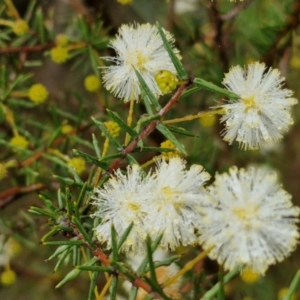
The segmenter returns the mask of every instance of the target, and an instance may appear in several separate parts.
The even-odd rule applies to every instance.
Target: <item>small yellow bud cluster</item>
[[[58,34],[55,39],[56,45],[59,46],[63,47],[67,46],[67,45],[69,41],[67,36],[63,34]]]
[[[74,169],[78,175],[81,175],[86,169],[86,163],[84,159],[80,157],[76,157],[68,160],[68,165]]]
[[[5,164],[4,163],[0,163],[0,180],[1,180],[7,176],[7,168]]]
[[[11,142],[9,142],[11,146],[19,148],[26,149],[28,148],[29,142],[25,137],[18,135],[19,136],[15,136],[9,141]]]
[[[0,180],[4,179],[7,175],[7,170],[8,168],[12,168],[17,166],[17,161],[15,160],[9,160],[9,161],[2,163],[0,163]]]
[[[121,129],[120,127],[116,122],[112,121],[108,121],[103,123],[105,124],[105,125],[108,131],[114,138],[119,136],[120,131]],[[104,132],[103,134],[102,132],[102,136],[105,136]]]
[[[300,69],[300,56],[294,55],[293,55],[290,61],[290,64],[291,68],[296,69]]]
[[[287,296],[289,289],[287,288],[283,288],[279,290],[278,295],[278,300],[282,300],[285,299],[286,295]],[[292,300],[296,300],[297,298],[295,294],[293,294],[291,298],[288,299]]]
[[[8,270],[3,271],[0,276],[0,278],[1,284],[6,286],[14,284],[16,281],[16,273],[12,270],[8,269]]]
[[[164,152],[161,154],[164,158],[168,160],[172,157],[179,156],[179,152],[177,151],[171,151],[169,152]],[[167,148],[176,149],[174,144],[169,140],[165,140],[167,141],[162,142],[160,146],[160,148]]]
[[[121,3],[119,4],[126,5],[132,3],[133,0],[117,0],[117,2]]]
[[[90,75],[86,77],[84,81],[84,85],[87,91],[91,92],[95,92],[100,89],[101,83],[100,78],[98,76],[94,75]]]
[[[203,127],[207,128],[209,127],[213,127],[215,125],[216,121],[216,115],[212,114],[206,114],[202,116],[201,116],[199,120],[200,123]]]
[[[260,276],[259,275],[259,274],[255,272],[250,268],[246,268],[248,269],[243,270],[241,274],[241,279],[246,283],[250,284],[254,283],[258,281]]]
[[[54,47],[56,48],[51,49],[50,54],[50,58],[51,56],[52,61],[58,64],[61,64],[65,62],[69,59],[69,52],[67,48],[65,47],[59,46]]]
[[[155,80],[159,88],[163,94],[165,94],[169,93],[175,89],[177,85],[177,79],[175,75],[169,71],[165,70],[163,70],[161,71],[155,75]]]
[[[16,35],[21,36],[27,33],[29,29],[27,22],[21,19],[15,21],[13,27],[13,31]]]
[[[40,84],[33,84],[29,90],[28,95],[28,96],[30,100],[36,104],[39,104],[44,102],[47,98],[49,93],[48,92],[44,85]]]
[[[71,125],[67,124],[63,124],[61,128],[61,132],[64,134],[67,134],[73,131],[74,129]]]
[[[13,256],[15,256],[21,252],[22,248],[21,244],[13,238],[9,238],[7,242],[9,244],[10,252],[11,252]]]

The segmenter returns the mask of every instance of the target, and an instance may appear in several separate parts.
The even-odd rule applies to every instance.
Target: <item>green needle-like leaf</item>
[[[157,99],[150,89],[145,81],[141,75],[137,70],[135,70],[136,76],[137,76],[141,87],[143,92],[144,92],[146,96],[144,100],[146,103],[146,101],[150,101],[150,102],[154,107],[156,111],[159,111],[161,109],[161,105],[159,103]]]
[[[111,227],[111,233],[112,249],[112,257],[114,261],[118,261],[118,246],[117,237],[117,233],[113,224]]]
[[[181,62],[177,56],[174,52],[168,41],[163,29],[162,28],[159,23],[157,23],[157,27],[160,35],[163,41],[164,45],[164,46],[170,57],[178,74],[179,79],[181,80],[185,80],[189,77],[188,76]]]
[[[208,82],[200,78],[195,78],[193,82],[195,85],[201,89],[205,89],[226,96],[231,99],[239,99],[240,97],[234,93],[220,87],[210,82]]]
[[[162,123],[159,123],[157,126],[157,128],[166,138],[167,139],[171,141],[175,146],[178,151],[185,155],[187,154],[185,149],[184,147],[176,138],[168,128],[167,126]]]
[[[108,109],[107,108],[107,112],[116,123],[118,123],[119,126],[127,132],[130,136],[134,138],[135,137],[138,135],[136,131],[134,130],[123,121],[117,113],[112,111]]]
[[[111,142],[115,145],[116,148],[121,148],[122,146],[109,132],[106,127],[104,123],[97,120],[93,118],[92,119],[95,124],[105,135],[110,141]]]

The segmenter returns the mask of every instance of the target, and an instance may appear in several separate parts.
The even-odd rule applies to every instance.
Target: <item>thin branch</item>
[[[224,23],[219,12],[219,10],[217,6],[217,3],[215,1],[211,3],[211,12],[210,16],[211,16],[212,23],[215,29],[215,35],[214,40],[217,47],[218,51],[219,58],[222,65],[223,69],[227,70],[229,65],[227,51],[226,52],[226,47],[223,35],[223,23]]]
[[[45,185],[41,183],[37,183],[32,185],[24,187],[16,187],[8,189],[1,193],[0,194],[0,209],[4,207],[10,203],[10,202],[14,201],[17,195],[29,193],[40,190],[45,188]]]
[[[246,0],[242,2],[236,5],[235,5],[233,9],[227,13],[219,16],[222,21],[227,21],[232,19],[236,17],[239,13],[253,2],[253,0]]]
[[[49,44],[41,45],[28,46],[12,47],[8,47],[0,48],[0,54],[18,53],[27,52],[25,53],[34,52],[38,52],[50,49],[54,47],[56,45],[53,43]]]

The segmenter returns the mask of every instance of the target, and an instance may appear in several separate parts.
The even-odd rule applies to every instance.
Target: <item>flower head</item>
[[[118,123],[117,123],[113,121],[107,121],[105,122],[104,123],[104,124],[109,133],[115,138],[119,136],[121,129],[121,128]],[[104,138],[105,134],[102,132],[103,133],[101,134]]]
[[[66,62],[69,58],[69,52],[67,48],[65,47],[59,46],[55,46],[57,47],[52,48],[50,52],[50,56],[53,62],[60,64]]]
[[[55,38],[55,41],[57,45],[63,47],[67,46],[67,45],[69,41],[68,37],[66,35],[62,34],[58,34]]]
[[[201,217],[199,210],[199,205],[207,199],[207,194],[203,186],[210,176],[200,165],[192,165],[188,171],[186,168],[186,162],[182,159],[178,157],[172,157],[167,164],[165,159],[158,161],[158,165],[155,174],[155,184],[153,190],[153,195],[151,199],[151,210],[148,214],[145,222],[148,227],[149,234],[156,236],[163,233],[163,235],[160,246],[163,248],[173,250],[180,245],[184,246],[194,244],[197,240],[196,224]]]
[[[200,125],[201,125],[205,128],[209,128],[214,126],[216,122],[216,118],[217,119],[215,114],[205,114],[199,118]]]
[[[84,159],[80,157],[75,157],[70,159],[69,158],[68,165],[75,170],[78,175],[82,174],[86,169],[86,163]]]
[[[13,30],[16,35],[21,36],[27,33],[29,29],[27,22],[21,19],[20,19],[16,21],[15,21],[13,26]]]
[[[239,266],[251,269],[254,273],[264,274],[269,265],[282,260],[294,250],[299,236],[297,225],[300,208],[292,206],[291,197],[277,182],[275,173],[260,169],[250,168],[246,170],[233,167],[228,172],[217,176],[214,184],[208,188],[212,199],[202,207],[203,218],[200,230],[201,234],[200,241],[209,252],[209,256],[213,259],[217,259],[219,263],[224,265],[225,269],[231,270]]]
[[[11,146],[23,149],[27,149],[29,145],[29,142],[25,137],[18,135],[11,138],[9,142]]]
[[[133,0],[118,0],[116,1],[123,5],[131,4]]]
[[[162,152],[162,154],[161,155],[166,159],[164,160],[168,160],[172,157],[176,156],[180,156],[180,152],[177,151],[175,145],[169,140],[167,140],[165,141],[160,144],[160,148],[169,148],[174,149],[174,151],[166,152]]]
[[[75,128],[67,123],[63,123],[65,124],[62,124],[61,131],[63,134],[67,134],[66,135],[71,133],[74,129]]]
[[[171,92],[176,88],[178,80],[177,79],[175,75],[169,71],[165,70],[162,70],[155,75],[155,80],[158,86],[162,93],[163,94],[167,94]]]
[[[6,286],[14,284],[16,281],[16,274],[13,270],[9,269],[8,269],[0,273],[0,281],[2,285]]]
[[[290,113],[291,107],[297,103],[297,99],[291,98],[293,91],[286,89],[282,89],[282,84],[284,80],[277,69],[267,69],[263,63],[256,62],[251,64],[244,70],[239,66],[233,67],[223,80],[223,84],[231,91],[240,96],[239,100],[219,106],[224,108],[226,114],[221,118],[221,122],[225,122],[226,128],[223,139],[231,144],[236,139],[243,149],[257,149],[262,142],[279,141],[282,137],[282,133],[286,132],[293,121]]]
[[[44,85],[40,84],[35,84],[33,85],[32,85],[28,92],[28,96],[30,100],[36,104],[39,104],[44,102],[47,98],[49,93],[48,92]]]
[[[164,70],[176,74],[176,71],[167,51],[165,49],[157,28],[155,26],[148,24],[139,25],[138,23],[133,25],[122,25],[116,38],[110,42],[110,47],[114,49],[116,53],[117,57],[103,57],[104,60],[111,61],[116,65],[107,67],[103,72],[103,79],[105,87],[116,96],[122,99],[126,102],[133,100],[137,101],[141,91],[138,78],[135,73],[136,69],[142,76],[154,95],[158,96],[162,93],[155,80],[155,76],[159,71]],[[174,40],[170,33],[165,32],[169,43],[173,46]],[[179,50],[173,49],[177,54]]]
[[[96,188],[93,196],[94,204],[97,208],[97,211],[92,215],[101,219],[101,222],[95,230],[95,234],[99,241],[106,243],[108,248],[111,248],[111,227],[113,224],[119,237],[119,239],[132,222],[133,223],[133,227],[130,232],[129,236],[123,244],[120,250],[126,252],[131,251],[136,253],[143,252],[145,245],[144,241],[146,237],[146,234],[144,228],[144,220],[148,210],[149,210],[148,201],[152,194],[151,188],[152,178],[150,175],[143,177],[140,168],[136,165],[127,168],[127,175],[123,175],[119,168],[115,173],[103,187],[104,188]]]
[[[84,85],[87,91],[91,92],[95,92],[99,90],[101,86],[101,82],[99,77],[95,75],[90,75],[86,77],[84,81]]]

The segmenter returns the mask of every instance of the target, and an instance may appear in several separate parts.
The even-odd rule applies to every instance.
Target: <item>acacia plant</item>
[[[276,288],[271,266],[284,260],[295,251],[299,240],[298,226],[300,210],[292,201],[292,194],[282,187],[281,178],[273,169],[279,166],[275,154],[286,155],[290,145],[296,145],[292,135],[286,137],[297,117],[294,108],[298,101],[282,74],[291,66],[291,85],[299,65],[297,53],[292,46],[298,45],[299,1],[276,2],[274,7],[267,1],[247,1],[232,4],[228,0],[189,2],[195,12],[179,11],[183,1],[161,1],[168,14],[163,10],[156,15],[160,22],[151,21],[151,12],[143,14],[143,0],[117,2],[111,5],[119,10],[128,9],[128,3],[140,14],[141,23],[134,19],[120,25],[108,22],[109,11],[105,4],[100,14],[91,14],[81,2],[69,1],[76,11],[62,32],[57,32],[55,9],[40,6],[38,1],[29,1],[23,15],[11,0],[5,0],[0,6],[0,119],[1,123],[0,192],[1,223],[0,232],[0,251],[1,285],[17,298],[18,278],[36,276],[29,261],[25,272],[14,262],[16,257],[29,255],[31,262],[47,260],[53,267],[55,278],[49,290],[57,288],[68,291],[73,281],[73,290],[84,288],[83,297],[91,299],[244,299],[241,295],[262,299],[274,299]],[[293,299],[299,281],[298,260],[294,260],[293,281],[281,290],[280,299]],[[47,64],[56,69],[62,90],[56,92],[47,76]],[[257,9],[267,12],[263,30],[255,26],[253,16]],[[24,196],[29,207],[23,207],[10,218],[9,211]],[[46,250],[46,256],[36,255],[37,239]],[[239,24],[246,21],[250,26],[247,38]],[[271,290],[262,290],[258,281],[269,283]],[[250,289],[248,284],[256,282],[257,288]],[[289,264],[281,263],[281,269],[290,268]],[[290,158],[286,157],[286,164],[291,167]],[[194,16],[201,14],[202,20]],[[69,81],[75,82],[68,88]]]

